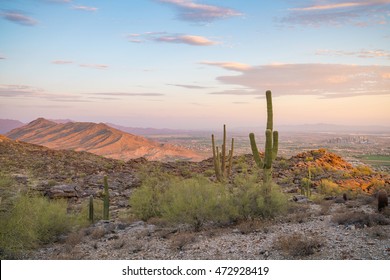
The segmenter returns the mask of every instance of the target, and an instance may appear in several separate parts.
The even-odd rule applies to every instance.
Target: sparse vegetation
[[[308,234],[294,233],[290,235],[282,235],[274,242],[274,246],[287,254],[291,256],[300,258],[301,257],[305,257],[313,254],[320,250],[320,249],[324,244],[323,240],[319,237],[312,234]]]
[[[75,220],[73,216],[67,214],[67,202],[62,200],[49,200],[45,197],[21,195],[14,202],[12,207],[7,211],[1,213],[0,226],[0,245],[2,257],[9,258],[13,258],[17,257],[26,250],[34,248],[40,245],[54,241],[58,235],[69,232],[75,224]]]
[[[343,191],[337,184],[332,181],[328,179],[322,179],[319,188],[321,194],[329,196],[335,196],[340,195]]]

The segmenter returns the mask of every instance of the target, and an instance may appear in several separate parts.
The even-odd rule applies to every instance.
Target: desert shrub
[[[194,177],[194,178],[173,182],[164,195],[162,199],[161,209],[162,217],[167,220],[176,223],[184,223],[193,226],[195,230],[199,230],[205,222],[227,223],[234,219],[236,215],[236,211],[233,203],[232,197],[225,187],[224,185],[212,183],[203,177]]]
[[[278,215],[282,214],[286,212],[288,208],[288,201],[286,196],[281,190],[279,186],[273,183],[270,184],[272,184],[270,196],[270,199],[267,203],[264,199],[264,196],[260,196],[257,200],[257,205],[260,216],[267,218],[274,217]]]
[[[2,254],[7,258],[11,258],[15,257],[26,249],[30,249],[42,244],[48,243],[54,241],[57,236],[70,231],[73,224],[73,217],[67,214],[67,202],[58,200],[51,201],[43,197],[31,197],[24,195],[16,199],[11,209],[2,215],[0,222],[0,246]]]
[[[337,184],[332,181],[327,179],[323,179],[320,184],[319,187],[320,192],[325,195],[336,196],[342,193],[343,191]]]
[[[285,235],[279,236],[275,242],[274,241],[274,246],[278,249],[282,250],[282,251],[291,256],[298,257],[303,257],[311,255],[320,250],[323,245],[322,239],[317,236],[312,234],[310,235],[306,235],[299,233],[294,233],[290,235]]]
[[[235,177],[233,193],[234,203],[237,208],[240,219],[245,219],[259,217],[264,217],[266,218],[275,216],[285,212],[288,206],[288,202],[286,196],[281,191],[278,185],[272,183],[271,190],[270,199],[268,203],[265,203],[262,188],[263,182],[258,180],[258,175],[254,174],[255,175],[244,175]]]
[[[369,166],[365,165],[359,165],[355,168],[354,168],[353,172],[352,172],[354,176],[362,176],[369,175],[373,174],[373,171]]]
[[[135,216],[145,221],[153,217],[157,217],[161,216],[161,209],[160,204],[164,193],[168,188],[173,181],[177,180],[177,178],[162,172],[158,171],[153,174],[149,174],[149,176],[144,178],[143,182],[140,188],[134,191],[130,199],[130,205]]]
[[[348,226],[349,225],[354,225],[359,228],[363,228],[365,226],[372,227],[370,226],[379,225],[389,225],[390,223],[390,219],[386,217],[383,215],[377,213],[371,214],[363,212],[349,212],[345,213],[341,213],[334,215],[332,219],[335,223]]]
[[[10,176],[6,174],[0,173],[0,212],[5,211],[11,207],[13,198],[15,198],[15,194],[17,193],[17,189],[15,187],[15,183],[14,179]]]

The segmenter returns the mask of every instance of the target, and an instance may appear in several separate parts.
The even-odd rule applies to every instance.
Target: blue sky
[[[114,1],[60,0],[0,0],[0,117],[30,121],[38,117],[67,118],[79,121],[111,122],[129,126],[181,128],[191,129],[220,128],[225,122],[229,127],[261,125],[264,121],[265,115],[264,92],[269,89],[274,93],[275,124],[327,123],[377,125],[390,125],[390,0],[352,1],[279,0],[275,1],[205,0],[118,0]]]

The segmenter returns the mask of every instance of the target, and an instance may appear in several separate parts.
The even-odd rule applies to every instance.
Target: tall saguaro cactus
[[[265,197],[267,197],[270,193],[271,184],[272,176],[272,163],[276,158],[278,150],[278,131],[273,131],[273,117],[272,94],[270,90],[266,91],[267,111],[267,125],[265,133],[266,138],[265,143],[264,159],[261,158],[259,151],[256,144],[254,132],[249,134],[250,142],[253,155],[255,161],[257,166],[263,170],[263,185]]]
[[[103,219],[105,220],[109,220],[109,198],[108,181],[107,176],[104,176],[104,191],[103,208]]]
[[[213,159],[216,176],[218,181],[222,182],[223,181],[230,176],[232,165],[233,154],[234,148],[234,138],[232,138],[231,147],[229,151],[228,155],[226,155],[226,125],[224,125],[223,128],[223,141],[221,149],[221,152],[219,152],[219,148],[215,145],[215,141],[214,134],[212,134],[212,141]]]
[[[94,223],[94,208],[93,199],[93,195],[90,195],[89,200],[89,221],[92,223]]]

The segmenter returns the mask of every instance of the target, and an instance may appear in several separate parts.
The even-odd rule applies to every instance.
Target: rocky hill
[[[337,155],[324,150],[308,151],[289,158],[277,158],[274,163],[274,180],[291,199],[290,210],[285,216],[270,220],[249,220],[222,227],[207,226],[197,233],[182,225],[174,225],[166,224],[158,220],[140,221],[129,215],[129,199],[137,188],[142,184],[145,173],[152,176],[155,170],[188,179],[199,174],[215,181],[212,158],[199,162],[165,162],[149,161],[144,158],[132,159],[126,162],[102,157],[91,153],[68,150],[56,150],[0,136],[0,174],[7,174],[15,180],[12,191],[17,192],[24,190],[41,193],[51,199],[65,198],[69,204],[69,209],[82,209],[91,194],[98,200],[102,198],[103,182],[104,175],[109,176],[111,221],[101,221],[75,232],[60,236],[58,240],[30,252],[22,257],[29,259],[386,259],[390,259],[389,233],[390,225],[390,212],[381,214],[376,211],[375,195],[368,186],[374,187],[379,184],[387,188],[390,186],[389,174],[375,172],[367,168],[357,168],[352,166]],[[334,182],[341,191],[311,200],[299,194],[302,179],[307,178],[310,167],[313,193],[318,194],[322,180]],[[232,177],[258,172],[251,155],[241,155],[234,158]],[[362,191],[344,201],[342,197],[343,192],[353,189],[359,187]]]
[[[63,149],[79,151],[86,151],[109,158],[127,160],[135,158],[144,157],[150,160],[160,160],[164,161],[177,160],[186,160],[197,161],[201,160],[201,156],[191,150],[167,144],[161,144],[142,137],[123,132],[102,123],[79,122],[57,123],[41,118],[39,118],[26,125],[15,129],[6,134],[9,138],[26,142],[45,146],[52,149]]]

